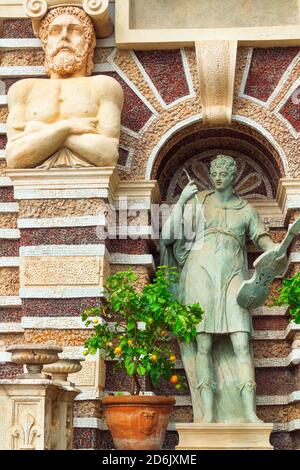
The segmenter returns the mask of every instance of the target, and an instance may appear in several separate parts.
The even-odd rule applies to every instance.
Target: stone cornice
[[[57,168],[49,170],[41,169],[21,169],[15,170],[7,169],[5,182],[11,180],[14,186],[14,196],[16,200],[23,199],[84,198],[97,197],[107,199],[118,205],[121,199],[126,199],[132,202],[147,202],[147,208],[150,209],[149,203],[159,203],[160,199],[160,194],[157,181],[153,180],[146,180],[124,181],[120,180],[114,167],[98,168],[100,167],[90,167],[75,169],[65,168],[63,169]]]
[[[300,209],[300,178],[281,178],[279,182],[276,198],[278,204],[282,211],[284,217],[286,223],[289,211],[293,209]]]

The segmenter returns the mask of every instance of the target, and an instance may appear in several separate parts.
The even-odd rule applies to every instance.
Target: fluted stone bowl
[[[60,358],[57,362],[46,365],[43,368],[43,372],[50,373],[53,379],[58,381],[67,382],[68,378],[68,374],[72,374],[80,371],[82,368],[80,361],[82,361],[82,358],[78,359]]]
[[[36,345],[24,344],[20,345],[18,344],[8,347],[6,350],[12,354],[11,360],[13,363],[25,365],[27,366],[28,374],[21,374],[22,378],[37,376],[40,376],[42,369],[45,364],[49,364],[54,363],[59,360],[58,354],[64,350],[60,347],[49,345]]]

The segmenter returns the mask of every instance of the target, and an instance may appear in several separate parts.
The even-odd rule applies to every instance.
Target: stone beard
[[[88,47],[86,47],[84,51],[79,51],[67,44],[66,45],[63,43],[53,51],[46,55],[45,64],[45,68],[47,73],[49,74],[51,69],[52,70],[60,75],[64,74],[71,75],[82,68],[85,64]],[[67,47],[68,51],[65,51]]]

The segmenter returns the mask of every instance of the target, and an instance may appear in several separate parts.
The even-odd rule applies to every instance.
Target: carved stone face
[[[53,20],[49,27],[48,34],[48,38],[45,50],[47,60],[49,68],[60,75],[72,75],[77,71],[81,70],[86,67],[87,55],[89,46],[85,34],[84,27],[76,17],[71,15],[66,14],[59,16]]]
[[[232,186],[234,179],[234,175],[225,168],[227,167],[218,167],[220,168],[215,168],[210,172],[210,176],[213,184],[216,190],[221,191],[225,191],[228,187]]]

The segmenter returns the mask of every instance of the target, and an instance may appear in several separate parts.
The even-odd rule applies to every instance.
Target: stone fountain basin
[[[81,358],[76,359],[72,358],[59,358],[57,362],[49,364],[44,366],[43,371],[47,373],[56,374],[72,374],[78,372],[82,369],[82,365],[79,363],[85,359]]]
[[[55,362],[59,360],[58,354],[64,350],[60,347],[49,345],[44,345],[16,344],[18,345],[9,346],[6,350],[12,354],[11,361],[17,364],[50,364]]]

